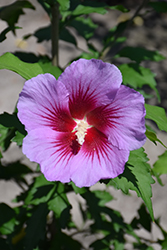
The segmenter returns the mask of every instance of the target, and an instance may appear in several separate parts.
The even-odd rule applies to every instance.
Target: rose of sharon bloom
[[[23,142],[23,153],[31,160],[40,164],[41,170],[47,180],[52,181],[60,181],[64,183],[72,181],[79,187],[87,186],[91,186],[101,179],[113,178],[124,172],[125,163],[128,159],[130,150],[134,150],[140,148],[145,142],[145,117],[144,99],[141,94],[125,86],[121,85],[122,81],[122,76],[119,70],[116,66],[95,59],[89,60],[81,59],[74,62],[68,67],[64,71],[57,80],[50,74],[39,75],[27,81],[26,82],[20,95],[18,103],[18,116],[28,133]]]

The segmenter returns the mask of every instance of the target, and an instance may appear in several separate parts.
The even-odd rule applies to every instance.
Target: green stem
[[[51,34],[52,50],[52,65],[57,66],[59,65],[59,54],[58,56],[59,52],[59,5],[60,4],[56,3],[51,6],[52,17],[51,22]]]

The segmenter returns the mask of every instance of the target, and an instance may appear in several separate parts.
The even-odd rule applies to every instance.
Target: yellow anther
[[[88,124],[85,118],[83,120],[79,120],[75,119],[75,121],[77,124],[73,131],[73,132],[77,131],[76,134],[78,143],[81,145],[83,144],[85,140],[85,136],[88,128],[92,127],[92,126]]]

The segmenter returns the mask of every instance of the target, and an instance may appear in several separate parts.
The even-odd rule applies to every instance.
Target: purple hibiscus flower
[[[87,186],[91,186],[101,179],[112,178],[116,177],[124,171],[125,164],[128,159],[130,150],[134,150],[140,148],[145,142],[145,117],[144,99],[141,94],[125,86],[121,85],[122,81],[122,76],[119,70],[116,66],[95,59],[89,60],[81,59],[72,63],[57,80],[50,74],[39,75],[27,81],[26,82],[20,95],[18,103],[18,116],[28,133],[23,142],[23,153],[32,161],[39,163],[42,171],[48,181],[60,181],[64,183],[72,181],[79,187]]]

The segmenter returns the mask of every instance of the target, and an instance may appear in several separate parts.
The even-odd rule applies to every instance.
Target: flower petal
[[[117,91],[121,84],[122,80],[122,75],[117,67],[108,63],[105,63],[100,60],[91,59],[93,60],[80,59],[80,60],[74,62],[68,67],[64,71],[59,78],[60,81],[64,83],[64,84],[68,90],[69,94],[69,105],[72,117],[78,119],[83,119],[86,113],[100,105],[105,105],[111,102],[111,101],[115,96]]]
[[[23,144],[23,153],[32,161],[34,161],[40,164],[41,170],[47,180],[52,181],[56,181],[67,182],[71,181],[70,176],[70,169],[71,161],[74,156],[72,152],[71,145],[71,133],[65,132],[60,132],[54,131],[49,128],[38,128],[40,129],[31,130],[28,134],[24,139]]]
[[[99,130],[103,132],[108,138],[108,139],[112,144],[120,149],[134,150],[140,148],[144,144],[146,139],[145,132],[145,116],[144,99],[142,95],[134,90],[122,85],[118,91],[114,100],[110,105],[102,106],[94,110],[87,115],[87,119],[88,123],[95,126]]]
[[[47,180],[52,181],[60,181],[64,183],[68,182],[72,180],[78,187],[89,186],[94,184],[101,179],[109,178],[113,178],[117,176],[123,172],[125,164],[128,159],[129,153],[127,150],[120,150],[116,147],[114,147],[108,142],[106,137],[100,132],[93,128],[90,128],[85,138],[85,141],[78,153],[79,154],[74,154],[72,148],[71,139],[72,133],[67,133],[54,131],[49,128],[41,128],[39,129],[31,130],[28,134],[24,139],[23,144],[23,153],[32,161],[34,161],[40,164],[41,170]]]
[[[78,154],[72,159],[71,172],[71,178],[74,183],[79,187],[95,185],[94,184],[101,179],[114,178],[120,174],[124,171],[125,164],[128,160],[129,154],[129,150],[120,150],[116,147],[113,147],[111,143],[109,142],[104,134],[94,128],[90,128],[85,138],[85,141],[80,150]]]
[[[27,131],[43,126],[49,126],[55,130],[60,131],[71,131],[76,124],[71,117],[69,110],[69,96],[68,92],[66,88],[62,83],[57,81],[53,75],[49,74],[45,74],[43,75],[39,75],[25,82],[23,89],[20,95],[17,107],[18,109],[18,116],[21,122],[24,124]]]

